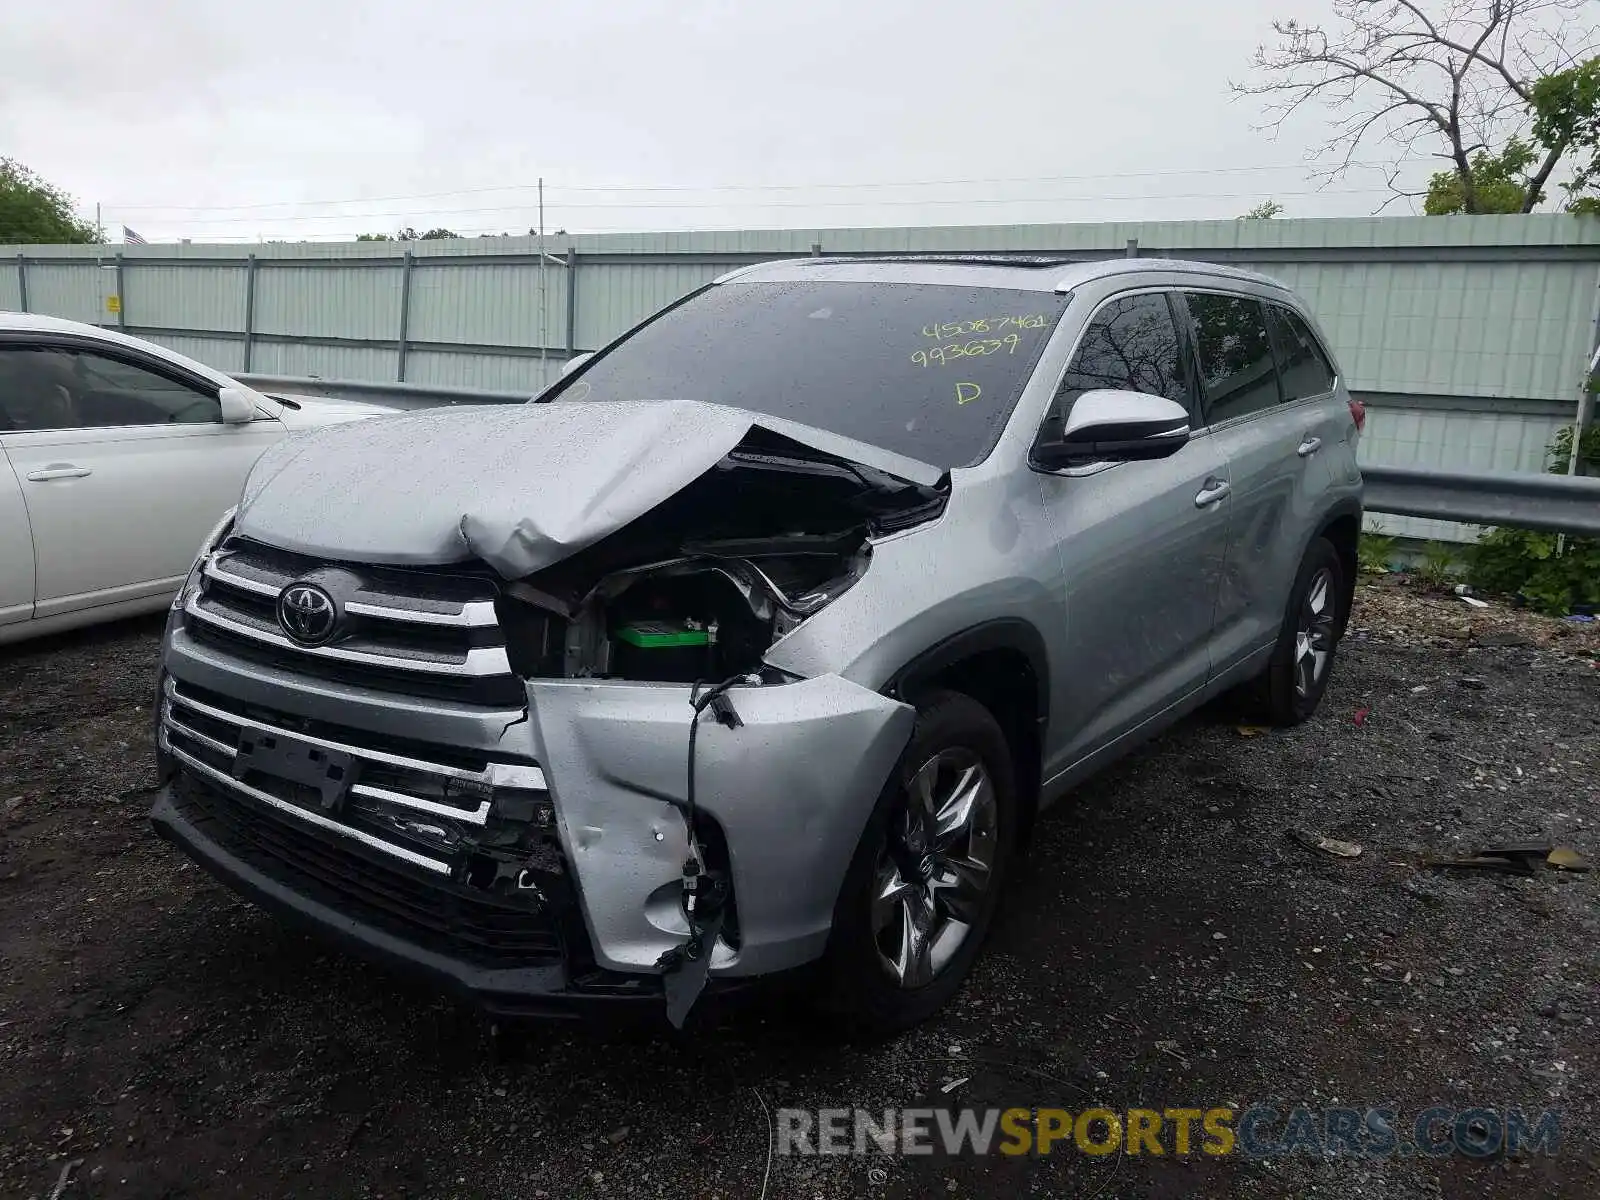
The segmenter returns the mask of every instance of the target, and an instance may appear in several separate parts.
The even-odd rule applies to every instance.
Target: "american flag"
[[[145,238],[125,225],[122,228],[123,239],[125,244],[133,244],[144,245],[148,244]]]

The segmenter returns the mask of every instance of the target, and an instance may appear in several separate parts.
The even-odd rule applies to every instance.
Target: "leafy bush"
[[[1490,529],[1471,551],[1469,578],[1475,588],[1485,591],[1522,594],[1536,610],[1556,615],[1565,614],[1575,605],[1600,603],[1600,540],[1567,538],[1564,547],[1558,534],[1507,528]]]
[[[1489,529],[1469,553],[1469,580],[1479,590],[1523,595],[1534,608],[1557,616],[1570,611],[1575,605],[1600,603],[1600,539],[1564,538],[1557,534],[1500,527]],[[1548,470],[1556,474],[1566,474],[1572,449],[1573,426],[1562,429],[1548,447]],[[1579,449],[1589,474],[1600,474],[1600,426],[1586,430]]]
[[[1358,543],[1358,569],[1361,573],[1380,574],[1388,572],[1395,555],[1397,541],[1395,537],[1384,534],[1378,529],[1363,532]]]
[[[1566,474],[1572,451],[1573,426],[1567,426],[1559,430],[1547,448],[1548,460],[1547,466],[1550,473]],[[1600,475],[1600,424],[1593,424],[1584,432],[1580,449],[1580,456],[1585,468],[1583,473],[1593,476]]]
[[[1421,582],[1431,590],[1448,590],[1456,582],[1457,554],[1456,549],[1448,543],[1430,540],[1423,548],[1421,560],[1416,568],[1416,573]]]

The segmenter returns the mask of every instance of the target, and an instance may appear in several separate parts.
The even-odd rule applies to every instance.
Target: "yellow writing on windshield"
[[[941,346],[932,346],[914,351],[910,356],[911,360],[919,366],[946,365],[963,358],[985,356],[1003,351],[1009,354],[1014,354],[1021,341],[1019,334],[1011,333],[1002,338],[976,339],[964,343],[956,342]]]
[[[957,382],[955,386],[957,405],[964,405],[978,399],[981,395],[981,386],[972,382]]]
[[[1006,329],[1041,329],[1048,323],[1044,314],[1011,315],[934,323],[922,327],[922,336],[937,340],[952,339],[974,334],[1000,333]]]

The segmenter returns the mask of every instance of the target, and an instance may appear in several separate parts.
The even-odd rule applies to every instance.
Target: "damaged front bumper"
[[[874,804],[912,732],[914,710],[835,675],[781,685],[733,688],[728,695],[743,725],[733,730],[703,718],[695,750],[698,810],[718,827],[727,847],[738,942],[720,941],[711,956],[712,975],[755,975],[781,970],[818,958],[826,944],[839,885]],[[598,964],[619,971],[651,970],[664,952],[681,944],[689,932],[680,904],[680,869],[688,850],[684,820],[665,798],[683,798],[687,766],[689,688],[673,685],[562,680],[529,684],[530,709],[569,859],[576,873]]]
[[[482,961],[459,944],[430,942],[365,913],[353,915],[347,889],[319,886],[317,879],[275,856],[263,856],[255,846],[237,843],[235,830],[221,823],[215,806],[217,796],[204,794],[204,786],[182,770],[159,789],[150,817],[157,833],[183,851],[219,881],[271,913],[324,938],[369,961],[422,976],[497,1016],[558,1018],[630,1010],[655,1011],[663,1001],[659,979],[578,970],[567,956],[530,951],[522,964],[498,964]]]
[[[178,623],[169,632],[164,675],[192,707],[174,707],[165,683],[160,739],[164,783],[151,815],[157,831],[235,889],[275,912],[308,924],[366,956],[421,971],[493,1011],[554,1015],[588,1005],[661,1004],[662,958],[688,939],[680,874],[689,848],[684,800],[691,711],[688,687],[619,681],[551,680],[528,683],[526,712],[503,713],[313,680],[262,664],[243,664],[189,637]],[[833,675],[776,685],[737,687],[728,694],[742,724],[700,723],[696,753],[697,839],[731,886],[729,918],[710,958],[711,989],[788,970],[818,958],[826,946],[839,886],[870,811],[910,735],[915,716],[909,707]],[[444,745],[497,765],[517,787],[482,788],[482,802],[447,791],[426,801],[402,768],[460,769],[413,761]],[[277,760],[258,752],[261,737],[322,748],[348,774],[347,789],[269,777]],[[551,853],[530,853],[524,868],[503,836],[485,873],[479,851],[494,831],[531,813],[528,788],[542,787],[549,809]]]

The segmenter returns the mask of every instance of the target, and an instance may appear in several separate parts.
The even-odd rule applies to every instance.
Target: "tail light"
[[[1348,402],[1348,408],[1358,434],[1363,433],[1366,414],[1366,409],[1364,403],[1352,397]]]

